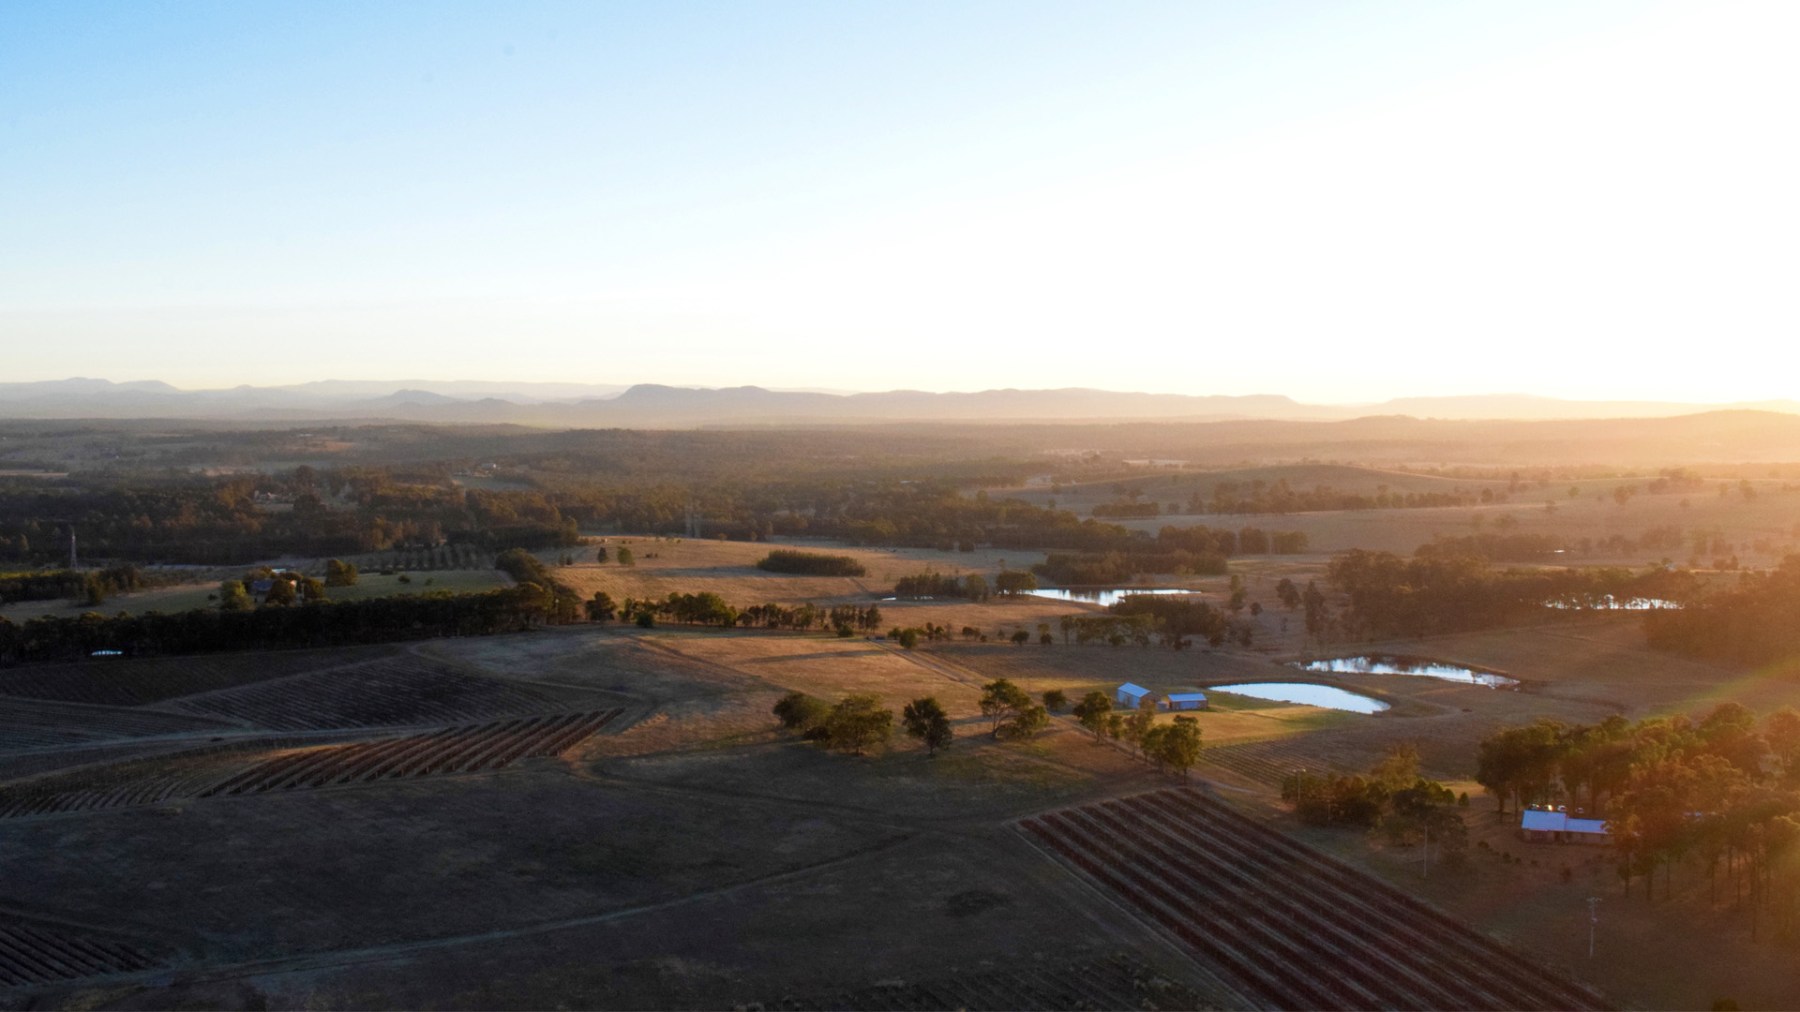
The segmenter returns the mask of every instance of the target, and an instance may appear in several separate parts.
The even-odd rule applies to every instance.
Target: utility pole
[[[1601,901],[1601,897],[1593,896],[1586,899],[1590,914],[1589,921],[1590,928],[1589,937],[1588,958],[1593,959],[1595,950],[1595,935],[1598,918],[1597,908]]]
[[[69,560],[68,567],[72,572],[78,568],[76,535],[75,530],[71,524],[69,531]]]

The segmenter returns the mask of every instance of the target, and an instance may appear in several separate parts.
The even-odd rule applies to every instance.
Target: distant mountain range
[[[1329,421],[1371,416],[1453,419],[1533,420],[1664,417],[1727,409],[1800,413],[1800,403],[1789,401],[1730,404],[1701,404],[1637,401],[1578,401],[1521,395],[1407,398],[1360,405],[1308,405],[1280,395],[1204,396],[1118,392],[1076,388],[1045,390],[1000,389],[973,393],[780,391],[751,386],[704,390],[642,383],[634,386],[482,381],[323,381],[287,386],[185,391],[159,381],[115,382],[76,378],[58,381],[0,384],[0,417],[44,419],[176,419],[273,422],[364,421],[388,420],[445,424],[515,424],[559,428],[758,426],[923,421],[1010,422],[1290,420]]]

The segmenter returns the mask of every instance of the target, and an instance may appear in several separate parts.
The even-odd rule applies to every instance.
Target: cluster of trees
[[[879,697],[866,694],[847,695],[833,705],[801,692],[791,692],[774,705],[773,712],[783,727],[800,732],[803,737],[831,749],[861,755],[886,742],[891,737],[894,713],[882,706]]]
[[[1196,638],[1216,648],[1230,639],[1248,646],[1252,635],[1250,625],[1230,619],[1206,602],[1167,595],[1128,595],[1110,607],[1105,615],[1081,614],[1059,617],[1058,624],[1065,646],[1072,640],[1079,645],[1102,643],[1115,647],[1129,644],[1147,648],[1154,641],[1175,649],[1183,649],[1192,645]]]
[[[1619,569],[1496,570],[1480,558],[1424,553],[1407,560],[1391,553],[1355,550],[1335,556],[1328,567],[1327,581],[1345,596],[1348,607],[1335,618],[1321,610],[1319,632],[1366,638],[1410,637],[1518,624],[1542,619],[1547,602],[1588,600],[1609,596],[1618,598],[1649,597],[1682,600],[1694,594],[1692,575],[1656,569],[1637,573]],[[1308,631],[1314,626],[1313,608],[1309,605]]]
[[[1591,817],[1605,819],[1627,888],[1634,876],[1644,878],[1647,897],[1654,898],[1656,872],[1663,871],[1666,893],[1674,866],[1694,857],[1704,864],[1714,890],[1721,869],[1730,877],[1734,901],[1748,899],[1752,918],[1763,905],[1775,912],[1777,925],[1790,932],[1800,921],[1800,712],[1784,708],[1759,721],[1748,709],[1734,702],[1721,704],[1696,720],[1683,715],[1631,722],[1617,715],[1594,725],[1568,725],[1548,720],[1498,731],[1479,744],[1477,778],[1500,802],[1579,805]]]
[[[852,556],[821,554],[781,549],[772,551],[756,563],[757,568],[767,571],[794,574],[857,577],[866,575],[866,568]]]
[[[550,569],[525,548],[512,548],[498,554],[494,566],[508,575],[521,586],[529,586],[539,589],[551,603],[551,610],[557,623],[575,622],[584,612],[584,603],[574,589],[558,580]]]
[[[1221,646],[1232,632],[1231,623],[1222,613],[1204,601],[1168,595],[1128,595],[1107,609],[1114,615],[1133,620],[1149,619],[1153,629],[1166,645],[1179,649],[1188,644],[1192,638],[1197,638],[1215,647]]]
[[[1381,830],[1392,843],[1405,844],[1416,842],[1427,848],[1422,854],[1428,863],[1430,846],[1435,843],[1444,859],[1460,863],[1466,852],[1468,836],[1461,809],[1467,807],[1467,795],[1458,795],[1441,783],[1421,776],[1417,749],[1407,744],[1393,748],[1367,775],[1322,773],[1298,769],[1282,779],[1281,792],[1283,800],[1293,805],[1297,816],[1308,824]]]
[[[1800,623],[1794,620],[1800,612],[1800,555],[1790,555],[1771,572],[1740,574],[1736,587],[1710,594],[1703,602],[1688,601],[1683,609],[1649,612],[1646,616],[1646,634],[1651,647],[1696,657],[1759,664],[1800,656]]]
[[[48,616],[16,624],[0,617],[0,664],[79,661],[105,649],[131,656],[181,655],[227,651],[322,647],[516,631],[555,620],[553,601],[533,584],[521,586],[477,594],[442,593],[235,610],[205,608],[172,614],[155,612],[107,617],[91,611],[77,617]]]
[[[1049,711],[1045,705],[1034,703],[1028,693],[1007,679],[998,679],[983,686],[983,694],[978,702],[983,718],[988,720],[993,737],[1020,739],[1033,737],[1049,725]]]
[[[1075,704],[1071,712],[1097,743],[1105,738],[1129,744],[1137,758],[1154,764],[1159,771],[1172,770],[1185,778],[1202,753],[1202,735],[1197,718],[1178,714],[1169,724],[1155,723],[1155,697],[1146,697],[1138,709],[1124,713],[1114,712],[1112,700],[1103,692],[1091,691]]]

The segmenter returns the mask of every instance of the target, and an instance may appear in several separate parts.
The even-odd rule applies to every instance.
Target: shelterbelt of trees
[[[533,583],[476,594],[437,593],[237,610],[199,609],[170,614],[156,612],[108,617],[91,611],[78,617],[44,616],[17,625],[0,616],[0,665],[83,660],[102,652],[133,656],[181,655],[228,651],[338,646],[453,636],[487,635],[525,629],[552,619],[555,613],[553,596]]]
[[[71,599],[97,605],[110,595],[139,589],[149,584],[144,574],[134,566],[124,565],[94,571],[52,570],[0,575],[0,605],[24,601]]]

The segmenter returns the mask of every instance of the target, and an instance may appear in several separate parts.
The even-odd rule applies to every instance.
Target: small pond
[[[1494,688],[1514,688],[1520,683],[1516,679],[1445,662],[1426,659],[1387,655],[1364,655],[1294,663],[1290,665],[1308,672],[1342,674],[1379,674],[1427,677]]]
[[[1200,596],[1203,591],[1181,588],[1082,587],[1078,588],[1051,588],[1031,590],[1024,592],[1031,596],[1057,600],[1090,602],[1109,607],[1127,596],[1150,595],[1169,595]]]
[[[1554,599],[1545,602],[1545,607],[1563,610],[1618,610],[1637,611],[1660,610],[1677,610],[1682,608],[1681,603],[1664,599],[1637,597],[1620,599],[1610,595]]]
[[[1376,699],[1331,686],[1304,683],[1262,682],[1211,686],[1207,691],[1237,694],[1265,700],[1295,703],[1365,714],[1372,714],[1390,709],[1389,704]]]

